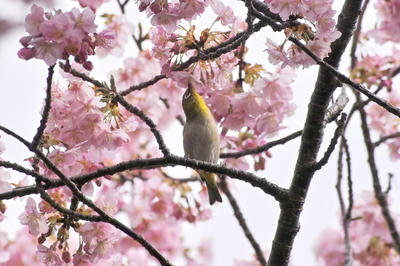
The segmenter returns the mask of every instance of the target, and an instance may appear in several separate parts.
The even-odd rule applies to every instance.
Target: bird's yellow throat
[[[189,87],[190,92],[192,95],[189,99],[185,100],[184,101],[183,108],[187,119],[190,119],[200,117],[207,117],[211,116],[211,113],[208,107],[202,97],[191,87]]]

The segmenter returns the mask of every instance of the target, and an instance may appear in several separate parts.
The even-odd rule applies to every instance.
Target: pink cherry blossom
[[[352,256],[355,264],[372,266],[379,265],[398,265],[400,262],[398,255],[391,244],[392,239],[380,207],[375,198],[374,193],[370,192],[364,192],[355,198],[352,214],[352,216],[358,218],[351,221],[349,228],[350,238],[352,250]],[[316,244],[315,251],[318,261],[321,265],[334,266],[343,264],[344,256],[343,232],[332,229],[327,229],[321,236]],[[398,216],[393,211],[392,215]]]
[[[110,258],[114,251],[114,244],[119,238],[118,234],[113,226],[107,223],[95,223],[87,222],[79,228],[79,233],[80,233],[85,244],[84,249],[87,255],[89,255],[91,261],[95,263],[102,259],[106,259]],[[74,257],[74,260],[79,260],[81,261],[86,259],[86,256],[81,253]]]
[[[335,11],[331,8],[332,0],[317,1],[313,0],[264,0],[268,4],[272,12],[277,13],[286,21],[290,15],[300,15],[304,21],[295,27],[286,31],[286,35],[293,35],[297,38],[303,41],[306,47],[322,59],[330,53],[330,43],[340,37],[340,33],[335,28],[335,21],[334,19]],[[277,44],[267,37],[267,49],[269,56],[268,58],[272,64],[282,64],[282,67],[289,65],[293,67],[300,67],[298,66],[308,67],[316,63],[297,46],[288,42],[281,44]]]
[[[48,248],[45,246],[40,244],[38,247],[37,255],[39,260],[44,264],[50,266],[56,266],[63,265],[63,263],[59,256],[53,248]]]
[[[336,266],[343,265],[345,254],[343,237],[341,231],[329,228],[323,231],[318,239],[314,248],[314,250],[317,259],[318,265],[325,266]]]
[[[204,12],[205,8],[208,3],[206,0],[172,1],[165,2],[157,0],[140,0],[139,9],[141,11],[146,11],[151,18],[151,23],[155,26],[159,25],[165,28],[169,32],[173,32],[176,28],[178,23],[181,19],[185,19],[189,21],[193,19],[198,15]]]
[[[87,254],[85,254],[78,252],[73,255],[73,261],[74,265],[90,265],[91,259],[90,261],[90,256]]]
[[[287,20],[291,14],[292,14],[299,11],[299,9],[301,2],[300,0],[294,0],[296,1],[290,0],[265,0],[272,12],[277,13],[279,13],[282,18],[282,19]]]
[[[73,8],[68,14],[69,18],[74,30],[80,32],[78,33],[82,34],[81,38],[83,38],[86,32],[87,33],[94,33],[97,27],[98,26],[94,24],[95,15],[91,9],[84,9],[81,13],[78,8]]]
[[[57,43],[53,42],[49,42],[44,39],[45,38],[40,37],[35,39],[30,42],[30,44],[34,47],[32,51],[34,51],[34,57],[40,59],[44,60],[48,65],[52,65],[56,63],[57,59],[61,58],[64,48],[64,44]],[[29,56],[25,57],[23,58],[25,59],[29,59],[33,57],[29,54]]]
[[[374,3],[374,7],[377,11],[378,23],[375,29],[369,31],[367,34],[375,38],[379,43],[383,43],[389,41],[397,42],[400,40],[399,38],[400,30],[399,32],[400,19],[398,15],[400,11],[400,1],[396,0],[389,1],[379,0]]]
[[[31,35],[35,36],[40,34],[41,33],[39,29],[39,27],[44,20],[44,9],[34,4],[31,8],[31,13],[26,16],[25,21],[25,27],[27,32]]]
[[[46,222],[46,218],[41,214],[37,211],[35,202],[32,198],[28,197],[25,208],[25,212],[20,215],[19,218],[21,224],[26,225],[29,227],[29,231],[32,235],[36,236],[40,233],[47,233],[48,229],[48,226]]]
[[[51,19],[43,21],[40,25],[39,28],[40,31],[43,35],[46,40],[57,41],[62,41],[68,37],[72,30],[72,25],[70,22],[68,15],[65,13],[56,13]]]
[[[1,238],[0,242],[0,265],[28,265],[37,266],[44,265],[38,259],[36,254],[37,238],[27,232],[29,231],[24,229],[17,232],[16,236],[14,240],[10,240],[10,237],[4,232],[0,233]]]
[[[232,24],[235,20],[235,16],[233,11],[230,6],[225,6],[221,1],[217,0],[212,0],[211,2],[210,0],[210,5],[214,12],[215,13],[219,16],[219,18],[221,21],[222,25],[227,25]]]
[[[95,42],[98,47],[107,50],[111,50],[117,46],[117,40],[116,42],[117,37],[117,33],[114,31],[107,29],[106,29],[99,33],[100,34],[95,35]]]
[[[384,111],[384,109],[376,104],[371,104],[367,111],[370,118],[369,123],[371,127],[379,133],[382,137],[398,132],[399,128],[398,123],[398,119],[394,116]],[[400,159],[400,142],[399,138],[394,138],[386,142],[389,148],[391,158],[394,160]],[[388,102],[394,106],[400,106],[400,95],[397,90],[393,90],[385,96],[388,100]]]
[[[118,200],[120,196],[118,193],[115,193],[114,189],[109,187],[105,185],[102,186],[102,191],[100,192],[95,204],[108,214],[112,216],[113,215],[115,215],[118,211]]]
[[[10,174],[2,167],[0,167],[0,193],[3,193],[11,190],[12,188],[11,184],[6,180],[9,180],[10,178]]]
[[[106,28],[98,35],[96,35],[96,40],[94,43],[99,46],[96,48],[96,52],[101,58],[109,54],[112,54],[116,56],[121,56],[124,51],[124,47],[127,43],[129,38],[133,33],[133,25],[123,16],[113,15],[110,21],[106,23]]]
[[[93,10],[95,10],[100,7],[103,3],[110,1],[108,0],[79,0],[79,4],[83,7],[89,7]]]
[[[95,33],[96,26],[94,23],[94,13],[90,9],[86,9],[81,12],[75,8],[68,12],[64,12],[58,11],[54,14],[46,13],[46,18],[44,18],[44,12],[43,8],[33,5],[31,9],[31,14],[26,15],[26,30],[31,35],[21,38],[20,42],[24,47],[18,53],[19,57],[26,60],[33,58],[42,59],[49,65],[55,64],[58,59],[62,59],[67,60],[67,66],[69,63],[68,58],[71,54],[76,61],[80,63],[86,68],[91,70],[93,64],[88,60],[88,56],[94,54],[95,44],[92,39]]]

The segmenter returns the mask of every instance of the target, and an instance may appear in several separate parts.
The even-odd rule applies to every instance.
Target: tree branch
[[[120,0],[117,0],[117,2],[119,6],[122,13],[123,14],[125,14],[125,7],[128,3],[130,0],[124,0],[123,4]]]
[[[112,175],[126,170],[141,169],[149,169],[167,166],[173,166],[178,165],[185,166],[218,174],[230,176],[232,178],[239,179],[259,188],[279,201],[283,201],[288,197],[287,190],[272,183],[263,178],[251,173],[223,166],[181,157],[170,154],[169,156],[165,157],[146,159],[139,159],[123,162],[113,166],[101,168],[93,172],[87,174],[71,177],[70,180],[78,185],[82,185],[97,178],[108,175]],[[10,199],[16,196],[23,196],[38,192],[36,186],[27,186],[29,187],[20,188],[0,194],[0,200],[5,199]],[[59,187],[65,185],[61,180],[51,180],[51,183],[44,185],[45,189]]]
[[[380,137],[382,138],[375,142],[373,144],[374,147],[377,147],[388,140],[391,139],[400,137],[400,132],[397,132],[386,136]]]
[[[51,96],[52,80],[54,72],[54,65],[50,66],[49,66],[48,70],[47,85],[45,103],[40,124],[34,137],[32,141],[32,146],[35,150],[37,148],[40,141],[43,135],[43,133],[46,127],[46,125],[51,107]]]
[[[219,158],[239,158],[248,155],[253,154],[257,154],[266,151],[271,148],[278,145],[282,145],[289,141],[301,136],[303,130],[299,130],[287,136],[277,140],[269,142],[261,146],[251,149],[247,149],[242,151],[236,152],[221,153]]]
[[[338,125],[334,133],[334,135],[329,145],[322,158],[314,165],[313,166],[314,171],[319,170],[327,163],[331,155],[334,150],[338,140],[342,134],[347,115],[343,112],[342,115],[339,121],[338,120]]]
[[[160,149],[165,157],[169,154],[169,151],[159,131],[158,131],[154,122],[139,109],[132,105],[127,102],[121,95],[117,94],[116,98],[115,96],[116,101],[120,103],[121,105],[125,107],[125,109],[139,117],[141,120],[145,122],[147,126],[148,126],[155,137]]]
[[[350,239],[349,234],[349,227],[351,220],[351,213],[353,202],[352,186],[351,175],[351,170],[350,157],[348,149],[347,142],[344,136],[342,136],[338,159],[338,174],[336,186],[336,190],[338,195],[342,220],[342,224],[344,233],[345,251],[345,258],[342,266],[351,266],[353,261],[352,256],[352,251]],[[341,189],[341,184],[343,173],[342,175],[343,161],[343,149],[346,153],[346,158],[348,173],[349,198],[349,205],[346,212],[345,206]]]
[[[356,57],[355,53],[357,48],[358,43],[360,34],[361,32],[361,28],[364,15],[367,7],[369,3],[369,0],[364,0],[364,3],[361,9],[355,32],[354,31],[352,42],[350,56],[351,60],[351,64],[350,69],[354,69],[356,62]]]
[[[384,100],[378,97],[367,89],[363,85],[356,83],[346,76],[340,72],[336,70],[333,66],[324,61],[320,59],[313,53],[303,44],[295,38],[291,36],[289,39],[291,41],[301,48],[305,52],[319,65],[323,67],[337,77],[338,80],[350,86],[364,95],[370,100],[378,104],[389,112],[400,118],[400,109],[395,107]]]
[[[382,190],[381,184],[380,183],[378,171],[375,158],[374,145],[371,140],[370,131],[367,122],[367,115],[363,107],[359,109],[361,121],[361,126],[363,134],[364,140],[367,150],[368,158],[368,162],[370,170],[372,176],[373,186],[376,198],[379,204],[393,240],[393,246],[400,255],[400,236],[397,229],[394,221],[389,209],[387,199],[385,194]],[[360,102],[361,100],[359,95],[355,95],[357,96],[357,101]]]
[[[138,242],[154,257],[159,261],[161,265],[172,266],[172,264],[154,247],[148,242],[139,234],[138,234],[117,220],[111,217],[104,212],[98,215],[87,215],[81,214],[77,212],[63,207],[57,203],[53,200],[51,198],[45,191],[42,185],[37,181],[37,187],[42,198],[43,199],[59,212],[72,217],[88,221],[95,222],[105,222],[111,224],[116,228],[120,230]]]
[[[14,136],[27,146],[30,151],[34,152],[36,156],[44,162],[47,167],[59,177],[62,185],[66,185],[72,192],[75,197],[88,206],[96,212],[102,217],[102,221],[109,223],[113,225],[117,228],[124,232],[138,242],[153,256],[163,265],[171,265],[159,252],[139,235],[134,232],[124,225],[117,220],[110,217],[101,209],[96,205],[89,199],[85,197],[83,193],[78,189],[76,184],[62,173],[43,153],[36,149],[33,149],[32,144],[27,141],[21,137],[11,131],[0,126],[0,129],[7,133],[11,133],[10,135]],[[71,213],[75,213],[74,211],[66,209]],[[38,187],[36,185],[36,190],[40,192]],[[41,195],[45,197],[47,196]]]
[[[240,157],[252,154],[257,154],[266,151],[271,148],[278,145],[282,145],[289,141],[301,136],[303,130],[299,130],[285,137],[267,143],[261,146],[252,149],[248,149],[237,152],[233,152],[223,153],[220,154],[220,158],[240,158]],[[347,97],[343,92],[338,98],[335,103],[331,105],[327,111],[324,120],[324,124],[329,123],[336,119],[336,118],[342,111],[345,107],[348,101]]]
[[[279,266],[288,265],[290,254],[295,237],[299,229],[299,219],[311,180],[315,172],[307,167],[314,164],[321,144],[324,133],[324,118],[331,96],[337,85],[335,73],[320,63],[319,74],[311,100],[308,106],[308,112],[303,133],[298,157],[292,183],[289,189],[290,199],[280,204],[281,211],[275,236],[273,241],[270,255],[268,263],[272,266]],[[357,19],[358,13],[361,7],[361,0],[346,0],[344,4],[338,20],[337,29],[343,34],[331,46],[332,51],[326,60],[332,68],[337,68],[341,57],[349,41]]]

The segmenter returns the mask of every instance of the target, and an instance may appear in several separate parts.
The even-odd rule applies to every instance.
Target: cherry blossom
[[[63,263],[59,256],[55,251],[54,249],[50,248],[48,248],[42,245],[38,245],[38,249],[37,254],[38,258],[43,264],[51,266],[56,266],[63,265]]]
[[[26,264],[37,266],[44,265],[40,262],[36,253],[37,250],[34,248],[37,244],[37,239],[25,229],[20,231],[16,235],[15,240],[11,241],[9,237],[6,232],[1,232],[1,239],[5,241],[5,243],[0,244],[1,250],[0,264],[3,265],[28,265]]]
[[[68,57],[73,56],[75,61],[83,65],[86,69],[91,70],[93,66],[88,57],[95,54],[94,50],[97,44],[102,48],[110,49],[115,47],[117,42],[113,40],[117,35],[104,32],[97,35],[96,32],[97,25],[94,23],[95,15],[91,9],[85,9],[81,11],[75,7],[68,12],[57,11],[53,14],[49,13],[44,14],[44,9],[34,4],[31,9],[31,13],[26,16],[25,20],[26,30],[30,35],[23,37],[20,41],[23,46],[18,52],[18,56],[23,59],[28,60],[32,58],[42,59],[49,65],[54,65],[58,59],[67,60],[67,65],[69,65]],[[100,39],[96,42],[96,36]]]
[[[379,21],[375,28],[366,33],[375,38],[379,43],[383,43],[389,41],[397,42],[400,40],[398,36],[400,32],[399,33],[400,20],[397,15],[400,11],[400,1],[396,0],[388,1],[380,0],[375,1],[374,6],[377,11],[378,21]]]
[[[26,225],[29,227],[29,231],[32,235],[36,236],[40,233],[47,233],[48,229],[49,229],[46,220],[45,216],[44,216],[37,211],[35,202],[32,198],[28,198],[26,204],[25,208],[25,212],[20,215],[19,218],[21,224]]]
[[[400,263],[398,255],[392,245],[392,239],[385,220],[383,216],[380,208],[372,192],[365,192],[355,198],[355,203],[353,207],[352,216],[358,218],[351,221],[349,227],[350,239],[352,250],[352,256],[355,264],[372,266],[375,265],[396,265]],[[315,248],[315,252],[319,262],[323,265],[330,266],[342,265],[344,258],[343,233],[334,229],[327,229],[321,236],[317,242]],[[392,212],[393,216],[397,214]]]
[[[290,15],[299,15],[304,21],[297,24],[285,30],[287,36],[292,35],[300,40],[302,40],[306,47],[312,51],[316,55],[322,59],[330,53],[330,43],[340,37],[340,33],[335,28],[335,22],[334,18],[335,12],[331,7],[333,0],[318,1],[312,0],[265,0],[272,12],[279,14],[284,20],[288,20]],[[274,64],[282,64],[282,67],[289,65],[293,67],[300,67],[298,66],[309,67],[316,62],[295,45],[285,45],[286,41],[282,44],[278,44],[271,39],[267,37],[267,50],[269,54],[268,60]]]
[[[83,7],[89,7],[94,11],[98,8],[104,3],[110,1],[108,0],[79,0],[79,4]]]

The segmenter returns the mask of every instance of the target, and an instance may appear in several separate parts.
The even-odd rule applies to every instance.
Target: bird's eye
[[[188,90],[184,95],[184,99],[186,100],[190,98],[191,96],[191,94]]]

